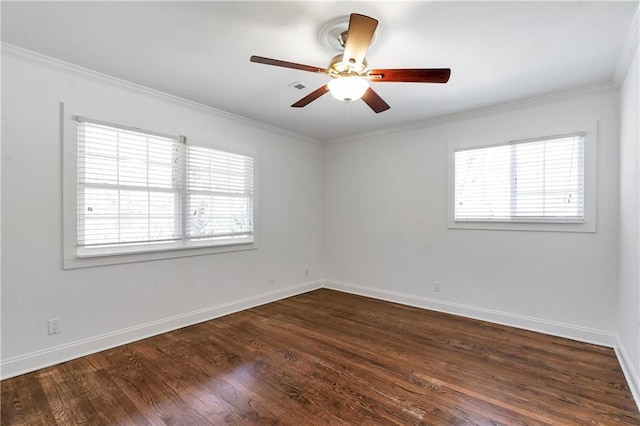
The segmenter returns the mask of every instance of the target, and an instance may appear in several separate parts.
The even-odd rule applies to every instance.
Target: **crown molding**
[[[635,53],[638,49],[640,28],[639,25],[640,5],[636,10],[635,16],[630,27],[619,55],[615,70],[613,79],[617,86],[621,86],[627,74]]]
[[[162,100],[188,107],[192,109],[240,122],[277,134],[317,145],[337,144],[389,133],[433,126],[439,124],[525,106],[582,94],[618,88],[624,78],[638,44],[638,12],[635,17],[620,56],[616,70],[616,77],[613,81],[532,98],[506,103],[405,124],[331,139],[319,139],[297,133],[231,113],[121,79],[70,63],[4,42],[1,45],[2,57],[9,57],[67,73],[82,78],[86,78],[153,98]]]
[[[49,68],[79,77],[96,81],[153,98],[181,105],[196,110],[239,122],[290,138],[322,146],[323,142],[317,139],[244,117],[160,91],[86,68],[7,43],[2,42],[1,47],[2,56],[15,59]]]
[[[585,94],[617,89],[617,86],[613,81],[607,82],[550,94],[486,107],[434,118],[404,124],[399,126],[389,127],[372,131],[354,134],[334,139],[324,140],[327,145],[341,144],[375,136],[403,131],[430,127],[449,122],[454,122],[460,120],[484,116],[492,113],[526,107],[537,104]]]

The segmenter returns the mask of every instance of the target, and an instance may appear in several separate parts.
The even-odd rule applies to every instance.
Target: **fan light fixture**
[[[340,44],[337,50],[342,52],[332,58],[327,68],[323,68],[254,55],[250,57],[250,62],[299,70],[317,74],[323,74],[333,78],[330,82],[321,86],[291,105],[294,108],[302,108],[329,92],[337,99],[346,102],[362,99],[364,103],[376,113],[380,113],[389,109],[389,105],[369,86],[371,81],[376,84],[385,82],[424,83],[446,83],[449,79],[451,72],[450,68],[412,68],[370,69],[365,57],[368,49],[375,36],[378,24],[376,19],[353,12],[349,17],[347,30],[334,31],[333,24],[329,30]]]
[[[329,90],[336,99],[346,102],[356,100],[361,98],[369,87],[369,80],[364,78],[355,76],[346,76],[344,77],[338,77],[330,81],[328,85]]]

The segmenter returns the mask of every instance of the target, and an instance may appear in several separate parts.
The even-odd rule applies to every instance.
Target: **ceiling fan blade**
[[[371,70],[369,73],[369,79],[373,82],[407,82],[430,83],[445,83],[450,79],[451,70],[447,68],[443,68],[439,69],[381,69]]]
[[[372,89],[369,87],[361,98],[374,112],[379,113],[387,110],[391,107]]]
[[[329,91],[328,85],[324,85],[312,92],[295,103],[290,106],[292,107],[299,108],[307,105],[320,97],[325,94]]]
[[[317,73],[328,74],[328,69],[323,68],[290,62],[274,59],[258,56],[253,55],[249,58],[251,62],[264,64],[294,69]]]
[[[343,61],[350,65],[360,65],[364,59],[378,24],[377,20],[367,16],[353,13],[350,18],[344,50]]]

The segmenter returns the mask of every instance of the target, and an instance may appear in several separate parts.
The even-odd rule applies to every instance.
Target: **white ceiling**
[[[222,110],[322,140],[420,121],[490,106],[611,81],[639,2],[479,2],[329,2],[325,1],[305,2],[18,2],[2,1],[2,41]],[[319,41],[320,28],[329,20],[355,12],[379,19],[379,36],[367,55],[370,68],[449,67],[453,72],[448,84],[375,83],[374,88],[392,108],[376,115],[361,101],[345,104],[327,95],[299,110],[289,106],[330,79],[326,76],[248,62],[252,54],[323,67],[335,53],[324,48]],[[287,87],[298,80],[310,86],[302,91]]]

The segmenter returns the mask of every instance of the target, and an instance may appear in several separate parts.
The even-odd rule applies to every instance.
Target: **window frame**
[[[62,203],[63,239],[63,269],[72,269],[185,257],[251,250],[257,249],[258,233],[257,227],[258,209],[258,155],[255,151],[208,142],[193,138],[188,139],[184,154],[186,162],[186,148],[190,145],[251,157],[253,161],[253,241],[219,241],[213,240],[189,241],[185,235],[179,242],[146,244],[116,247],[94,248],[87,250],[80,250],[76,243],[78,218],[77,207],[78,196],[77,185],[78,160],[77,155],[77,135],[76,126],[78,119],[122,129],[146,133],[163,137],[182,138],[178,136],[170,136],[165,133],[150,131],[136,127],[118,124],[71,115],[64,115],[64,104],[60,103],[60,134],[62,149],[63,197]]]
[[[447,225],[448,229],[540,231],[563,232],[596,232],[596,223],[597,145],[597,123],[578,129],[562,129],[558,132],[551,132],[546,136],[535,135],[535,136],[516,137],[501,141],[494,141],[453,142],[448,144],[448,180]],[[487,220],[467,221],[456,221],[455,216],[455,152],[462,150],[477,149],[558,138],[565,136],[582,134],[584,138],[584,207],[584,219],[580,221],[550,220],[540,221],[535,220],[527,221],[518,220],[508,221]]]

